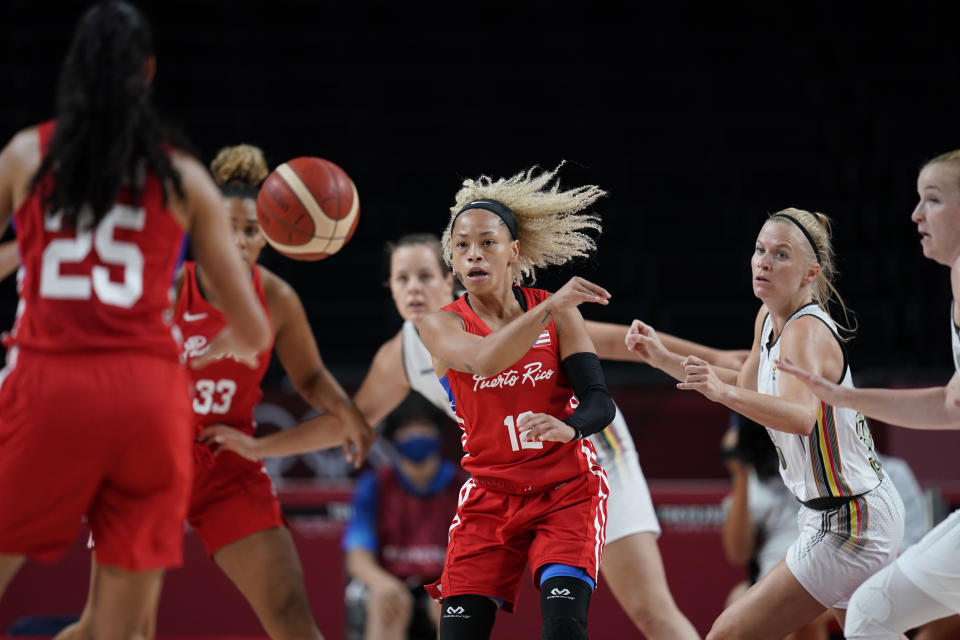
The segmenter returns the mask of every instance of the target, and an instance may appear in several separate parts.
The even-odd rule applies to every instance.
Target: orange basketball
[[[337,253],[352,237],[359,219],[359,200],[356,188],[349,176],[333,162],[317,157],[299,157],[278,166],[263,182],[257,198],[257,214],[262,232],[271,246],[288,257],[299,260],[319,260]]]

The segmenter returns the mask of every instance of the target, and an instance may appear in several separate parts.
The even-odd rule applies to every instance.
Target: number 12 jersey
[[[524,356],[497,375],[488,378],[450,369],[440,381],[447,390],[459,424],[463,430],[462,442],[464,453],[461,466],[472,475],[476,485],[500,492],[522,495],[550,489],[582,474],[599,470],[593,445],[587,440],[575,440],[569,443],[547,442],[529,442],[520,439],[517,422],[525,413],[543,413],[562,419],[570,415],[577,405],[571,386],[561,367],[559,347],[555,324],[551,321]],[[467,332],[480,336],[493,333],[472,309],[466,294],[443,309],[459,314]],[[513,290],[526,311],[549,297],[548,291],[522,287]]]

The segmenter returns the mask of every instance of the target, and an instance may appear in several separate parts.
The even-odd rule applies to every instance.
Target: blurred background
[[[848,345],[856,384],[894,386],[942,385],[951,375],[947,314],[950,297],[948,270],[923,258],[910,214],[916,202],[916,174],[926,159],[960,146],[958,50],[946,6],[866,14],[836,3],[790,9],[775,3],[752,13],[721,4],[597,2],[568,6],[547,2],[460,4],[435,9],[416,3],[332,3],[301,0],[137,2],[154,25],[158,67],[154,99],[164,115],[184,129],[205,163],[222,146],[245,142],[263,147],[272,166],[298,155],[322,156],[336,162],[353,177],[361,198],[361,220],[351,243],[335,257],[316,263],[297,263],[266,249],[263,263],[294,285],[305,305],[327,365],[348,390],[356,389],[375,351],[401,325],[387,291],[383,244],[409,231],[442,232],[454,194],[465,177],[510,175],[533,165],[551,169],[563,160],[562,185],[598,184],[610,192],[596,207],[605,224],[596,256],[542,276],[537,284],[553,290],[575,273],[604,285],[614,296],[608,308],[583,308],[586,318],[623,323],[639,317],[658,329],[722,348],[748,348],[758,304],[750,291],[749,256],[765,215],[792,205],[832,216],[842,295],[858,321],[857,337]],[[717,451],[729,413],[699,396],[677,392],[666,377],[641,365],[610,365],[607,379],[631,426],[665,531],[660,543],[677,601],[704,633],[738,572],[726,566],[714,538],[727,479]],[[52,115],[57,74],[76,19],[89,2],[0,2],[0,139]],[[351,475],[336,451],[274,463],[291,516],[302,517],[301,540],[335,540],[347,506]],[[957,497],[956,435],[907,432],[874,424],[878,450],[907,459],[924,488],[947,505]],[[205,602],[170,603],[184,569],[170,575],[161,609],[161,633],[260,633],[241,600],[223,605],[231,614],[218,623],[218,597],[237,596],[217,573]],[[20,572],[21,601],[0,604],[0,627],[51,595],[46,587],[72,566],[81,578],[60,609],[82,601],[86,557],[78,550],[74,565]],[[266,430],[288,426],[308,413],[275,367],[268,376],[260,422]],[[338,597],[343,573],[334,549],[317,557],[301,543],[309,586]],[[17,300],[13,279],[0,284],[0,326],[10,326]],[[338,639],[336,604],[316,605],[323,632]],[[211,565],[188,537],[188,565]],[[183,584],[206,584],[191,576]]]

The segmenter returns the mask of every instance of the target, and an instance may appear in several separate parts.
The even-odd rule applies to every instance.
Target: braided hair
[[[50,173],[52,178],[44,196],[48,212],[59,212],[68,226],[76,227],[80,212],[89,206],[94,227],[114,205],[122,187],[130,185],[133,203],[137,204],[144,169],[150,168],[164,185],[164,198],[171,187],[179,197],[184,197],[180,175],[173,166],[163,144],[171,140],[151,106],[146,64],[153,52],[151,27],[135,8],[124,2],[112,0],[92,6],[80,19],[61,71],[57,95],[57,123],[47,153],[33,179],[34,186]]]

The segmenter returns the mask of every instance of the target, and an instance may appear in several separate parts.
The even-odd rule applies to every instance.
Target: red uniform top
[[[440,381],[447,389],[459,423],[464,432],[462,465],[473,477],[476,484],[493,490],[517,494],[536,492],[553,487],[588,471],[590,464],[589,456],[596,457],[592,445],[586,440],[567,443],[521,441],[517,427],[517,418],[527,412],[548,414],[561,419],[570,415],[577,404],[572,389],[560,365],[559,346],[555,327],[552,320],[526,354],[519,360],[496,376],[488,378],[451,369]],[[443,309],[455,312],[462,318],[467,332],[484,337],[492,332],[470,307],[466,294]],[[525,309],[534,307],[550,295],[544,290],[519,287],[514,290]]]
[[[182,247],[183,230],[164,205],[164,188],[152,171],[143,171],[138,205],[133,207],[129,188],[122,189],[116,204],[95,228],[80,226],[79,232],[63,224],[62,215],[45,216],[44,198],[53,183],[51,172],[34,188],[14,215],[22,270],[19,285],[20,302],[9,345],[55,353],[72,352],[137,350],[175,360],[180,352],[170,322],[171,285]],[[42,156],[46,155],[55,124],[51,121],[37,126]],[[81,222],[92,214],[83,211],[79,217]]]
[[[260,384],[269,364],[273,341],[258,356],[258,365],[255,370],[227,356],[200,369],[189,369],[193,391],[193,408],[198,429],[217,423],[224,423],[252,435],[255,429],[253,413],[262,396]],[[175,309],[175,319],[184,336],[183,357],[185,363],[206,352],[208,342],[226,326],[225,316],[204,298],[197,279],[196,263],[184,262],[184,281]],[[252,269],[253,286],[266,313],[268,309],[258,267]]]

